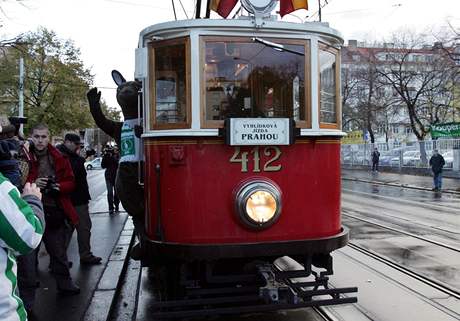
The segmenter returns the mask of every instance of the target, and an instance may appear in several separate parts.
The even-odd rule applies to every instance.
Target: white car
[[[405,151],[402,156],[403,160],[403,166],[415,166],[420,163],[420,152],[415,150],[411,150],[409,151]],[[392,167],[398,167],[400,163],[400,158],[401,157],[397,156],[392,158],[390,162]]]
[[[451,150],[441,153],[445,161],[445,167],[450,168],[454,167],[453,166],[453,150]]]
[[[85,162],[85,164],[84,165],[87,170],[97,169],[101,169],[101,163],[102,159],[101,157],[97,157],[90,161]]]
[[[408,151],[403,154],[403,165],[406,166],[416,166],[421,162],[420,157],[421,155],[419,151]]]

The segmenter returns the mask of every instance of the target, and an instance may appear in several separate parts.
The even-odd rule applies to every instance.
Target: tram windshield
[[[284,117],[293,118],[299,124],[307,122],[308,115],[306,105],[306,75],[308,56],[308,41],[302,40],[273,40],[293,52],[281,50],[253,41],[249,38],[224,37],[204,37],[204,78],[203,76],[205,120],[208,125],[220,125],[225,118],[232,117]]]

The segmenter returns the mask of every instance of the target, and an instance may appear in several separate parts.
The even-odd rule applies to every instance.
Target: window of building
[[[339,128],[340,112],[340,95],[338,91],[339,89],[339,78],[337,66],[339,62],[338,50],[332,47],[320,44],[319,57],[319,104],[320,128]]]
[[[410,126],[406,126],[405,129],[405,133],[407,134],[411,134],[412,132],[412,128]]]
[[[273,42],[281,44],[286,48],[297,53],[285,51],[279,51],[260,43],[252,41],[250,37],[202,37],[203,92],[202,123],[204,128],[210,128],[223,127],[223,120],[230,117],[282,117],[293,118],[296,122],[296,126],[304,128],[310,127],[310,110],[308,104],[308,80],[309,42],[304,40],[266,39]]]
[[[392,131],[394,134],[398,134],[399,132],[399,125],[395,124],[396,125],[392,125]]]
[[[155,42],[150,49],[151,65],[152,111],[151,115],[152,128],[157,129],[182,128],[190,128],[190,104],[189,55],[189,38],[178,39]]]

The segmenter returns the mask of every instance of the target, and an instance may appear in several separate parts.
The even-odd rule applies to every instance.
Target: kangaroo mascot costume
[[[101,92],[98,92],[97,88],[92,88],[87,94],[91,113],[98,127],[114,139],[119,147],[120,153],[119,165],[115,185],[116,192],[125,210],[132,216],[134,225],[137,233],[144,234],[144,191],[141,185],[138,184],[138,168],[141,155],[140,146],[140,132],[143,130],[137,126],[140,115],[138,115],[138,92],[141,88],[141,83],[136,81],[126,81],[124,77],[118,71],[112,70],[112,77],[118,86],[116,97],[121,108],[124,118],[124,122],[114,121],[107,119],[102,111],[100,103]]]

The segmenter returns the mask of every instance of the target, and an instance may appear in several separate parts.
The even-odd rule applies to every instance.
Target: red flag
[[[232,10],[235,6],[238,1],[239,0],[212,0],[211,7],[212,10],[216,12],[221,16],[225,18],[230,14]]]
[[[299,9],[308,9],[308,1],[306,0],[280,0],[280,14],[282,18],[283,16]]]

